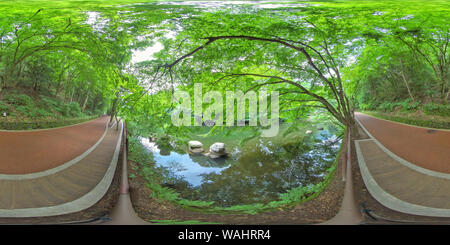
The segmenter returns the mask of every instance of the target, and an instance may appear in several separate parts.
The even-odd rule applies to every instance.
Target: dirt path
[[[24,131],[20,132],[14,131],[0,131],[0,169],[0,174],[28,174],[47,170],[56,167],[69,161],[82,154],[94,145],[104,134],[109,117],[105,116],[100,118],[76,125],[48,130],[44,130]]]

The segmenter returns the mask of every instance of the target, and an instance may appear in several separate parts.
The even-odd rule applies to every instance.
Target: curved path
[[[66,127],[51,129],[24,131],[0,131],[0,174],[11,174],[18,175],[39,172],[54,168],[67,162],[79,156],[88,150],[98,142],[105,133],[109,117],[106,116],[86,122]]]
[[[399,212],[417,215],[439,217],[450,217],[450,131],[422,128],[375,118],[361,113],[356,113],[356,117],[361,126],[370,138],[363,140],[356,140],[355,144],[359,165],[364,182],[371,195],[384,206]]]
[[[115,172],[122,141],[127,140],[121,123],[118,131],[107,127],[108,116],[84,123],[56,129],[16,132],[0,131],[0,168],[0,217],[37,217],[59,215],[77,212],[89,208],[101,199],[108,190]],[[450,130],[435,130],[410,126],[371,117],[357,112],[356,117],[361,126],[370,138],[355,141],[358,162],[364,182],[371,195],[383,205],[394,210],[410,214],[441,217],[450,217]],[[148,224],[135,215],[129,198],[125,157],[123,163],[122,183],[118,204],[111,215],[111,221],[105,224]],[[349,157],[345,169],[347,174],[346,193],[343,203],[343,207],[335,218],[323,224],[358,224],[361,219],[354,202],[351,175],[351,162]],[[123,152],[126,157],[126,146]]]
[[[417,127],[376,118],[360,113],[355,113],[358,120],[370,134],[374,138],[384,146],[399,157],[420,167],[438,172],[446,173],[450,173],[450,130],[440,130]]]
[[[122,125],[118,130],[107,128],[108,117],[103,117],[98,119],[77,125],[62,128],[24,132],[14,132],[14,137],[4,138],[2,136],[11,132],[0,132],[0,141],[2,145],[9,145],[4,142],[15,138],[14,145],[18,148],[12,151],[15,155],[14,160],[20,164],[20,168],[10,164],[11,156],[0,159],[0,166],[6,173],[11,167],[16,173],[28,172],[24,166],[30,166],[34,171],[41,169],[51,170],[51,166],[58,166],[73,158],[80,157],[76,154],[82,154],[88,149],[92,149],[89,153],[65,168],[50,174],[23,179],[0,179],[0,217],[39,217],[65,214],[77,212],[91,207],[105,195],[112,181],[116,168],[121,146]],[[26,145],[22,154],[18,154],[22,145]]]

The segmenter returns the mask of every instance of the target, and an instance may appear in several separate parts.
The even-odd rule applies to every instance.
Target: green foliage
[[[5,130],[21,130],[42,129],[53,128],[66,126],[80,123],[94,119],[99,116],[90,116],[88,117],[77,118],[65,119],[64,118],[42,121],[37,120],[23,121],[17,121],[13,122],[5,121],[0,121],[0,129]]]
[[[6,102],[14,106],[22,106],[24,107],[33,106],[34,102],[33,101],[30,97],[25,94],[21,94],[11,93],[5,99]]]
[[[417,110],[419,107],[419,102],[414,102],[412,103],[409,98],[402,101],[396,102],[392,102],[386,101],[381,103],[376,109],[382,111],[387,112],[391,112],[395,110],[396,109],[398,109],[403,112],[409,112]],[[360,109],[370,110],[372,106],[365,106]]]
[[[450,117],[450,105],[448,104],[444,105],[438,104],[428,103],[430,104],[426,104],[423,106],[424,112],[425,114],[430,115],[436,115],[446,117]]]
[[[60,118],[66,118],[83,117],[87,116],[82,113],[79,105],[77,102],[65,103],[57,98],[44,96],[42,95],[35,99],[25,94],[17,94],[14,92],[5,92],[5,100],[1,102],[1,109],[9,114],[9,112],[13,113],[12,115],[22,118],[22,120],[33,119],[41,119],[49,117]]]
[[[28,95],[14,90],[13,91],[6,90],[2,91],[4,99],[0,101],[0,113],[6,112],[6,117],[0,117],[0,128],[12,130],[35,129],[57,127],[78,123],[98,117],[102,113],[94,113],[89,116],[81,112],[80,105],[76,102],[66,103],[58,98],[41,95],[37,97]]]
[[[62,114],[65,116],[71,116],[76,117],[82,115],[81,109],[78,103],[76,102],[70,102],[72,103],[65,104],[63,105],[62,110]],[[100,113],[96,114],[99,115]]]
[[[400,106],[402,111],[405,112],[410,111],[414,111],[418,109],[419,107],[420,102],[414,102],[412,103],[409,98],[403,101],[398,102],[398,103],[396,104]]]
[[[52,98],[41,95],[41,100],[42,106],[44,106],[50,108],[59,108],[61,104],[61,101],[57,100],[54,98]]]
[[[374,100],[370,100],[365,103],[360,103],[358,106],[358,108],[365,111],[370,110],[376,110],[380,104],[380,103]]]
[[[116,114],[124,102],[121,93],[131,89],[136,93],[136,79],[126,73],[124,67],[131,59],[130,50],[135,44],[136,36],[149,31],[148,26],[152,25],[155,19],[161,20],[158,15],[147,15],[152,18],[141,18],[142,16],[119,14],[119,9],[126,9],[130,7],[117,7],[122,3],[132,3],[137,1],[123,0],[106,3],[95,1],[79,1],[67,3],[60,1],[18,1],[7,3],[2,1],[0,11],[0,75],[1,79],[0,92],[4,89],[17,89],[30,90],[37,94],[50,96],[42,102],[52,107],[55,112],[65,117],[74,117],[83,116],[82,112],[89,115],[98,114],[114,107],[112,111]],[[20,95],[14,95],[6,100],[16,102],[15,106],[27,106],[30,101]],[[80,110],[74,105],[61,105],[52,101],[51,97],[59,97],[66,101],[74,101],[79,104]],[[34,116],[47,115],[42,111],[29,113]],[[91,23],[89,18],[91,14],[98,14]],[[128,18],[139,18],[139,23],[135,21],[130,22]],[[20,113],[25,113],[27,108],[19,108]],[[109,25],[101,25],[102,21],[107,21]],[[21,117],[12,111],[11,115]],[[120,103],[113,103],[116,99]]]
[[[29,114],[31,118],[32,117],[35,117],[34,109],[33,111],[32,108],[33,107],[25,106],[20,105],[15,108],[16,112],[18,112],[22,114]]]
[[[421,109],[430,103],[443,105],[448,104],[450,98],[449,67],[450,56],[448,47],[449,41],[448,33],[450,28],[448,20],[449,5],[439,1],[427,3],[423,2],[406,5],[401,1],[396,3],[390,2],[384,2],[377,6],[378,10],[372,9],[370,0],[366,7],[375,11],[373,15],[367,15],[367,27],[360,30],[363,34],[364,40],[364,45],[359,56],[353,64],[345,68],[344,76],[353,84],[355,101],[361,110],[377,110],[387,112],[391,112],[399,109],[403,112],[413,112]]]
[[[413,115],[407,114],[393,114],[385,113],[374,111],[364,111],[364,113],[377,117],[392,121],[394,121],[411,125],[414,125],[422,127],[441,129],[450,129],[450,120],[445,120],[441,118],[419,118]]]
[[[379,105],[377,109],[384,111],[390,112],[393,111],[395,104],[391,102],[383,102],[383,103]]]
[[[10,111],[10,106],[5,103],[6,102],[0,101],[0,112],[3,112],[1,113],[5,112],[9,113]]]

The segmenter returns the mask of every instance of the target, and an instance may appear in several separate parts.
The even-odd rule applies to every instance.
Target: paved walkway
[[[356,113],[357,119],[369,138],[355,141],[358,161],[364,182],[371,195],[383,205],[396,211],[416,215],[440,217],[450,217],[450,130],[434,130],[397,123],[375,118],[361,113]]]
[[[91,121],[71,126],[52,129],[25,131],[0,131],[0,174],[25,174],[43,171],[56,167],[69,161],[84,153],[97,143],[105,133],[107,124],[109,117],[105,116]]]
[[[357,118],[376,140],[398,156],[420,167],[431,170],[444,173],[450,173],[450,130],[436,130],[418,127],[410,126],[385,120],[375,118],[361,113],[356,113]]]
[[[76,212],[89,208],[101,199],[107,191],[114,175],[120,150],[122,125],[117,132],[114,126],[108,129],[107,124],[109,117],[102,118],[78,125],[56,129],[13,133],[12,137],[3,137],[11,132],[0,132],[0,145],[9,147],[7,143],[14,139],[12,143],[17,149],[11,146],[10,149],[14,157],[2,155],[0,162],[1,169],[0,182],[0,217],[37,217],[58,215]],[[9,161],[13,158],[19,166],[15,166]],[[20,152],[19,149],[22,145],[26,145]],[[29,166],[34,171],[26,171]],[[22,173],[20,174],[4,174],[6,173]]]

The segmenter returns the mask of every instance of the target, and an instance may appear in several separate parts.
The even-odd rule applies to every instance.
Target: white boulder
[[[226,148],[225,149],[225,144],[220,142],[218,142],[211,145],[208,153],[206,154],[205,155],[211,158],[217,158],[222,157],[227,155]]]
[[[189,147],[189,151],[193,152],[194,153],[200,153],[204,151],[203,148],[203,144],[201,142],[197,141],[189,141],[188,143]]]

